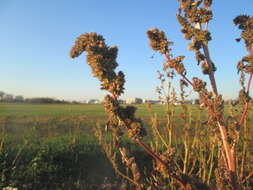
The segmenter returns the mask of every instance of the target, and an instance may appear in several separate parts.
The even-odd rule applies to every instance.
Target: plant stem
[[[208,65],[209,73],[209,78],[210,80],[213,93],[217,96],[218,94],[216,82],[214,75],[213,67],[209,52],[208,46],[207,46],[204,44],[202,44],[203,50],[206,57],[206,61]]]
[[[160,162],[162,165],[168,169],[170,168],[167,163],[166,163],[154,152],[146,145],[141,141],[139,140],[135,141],[150,155],[156,160]],[[170,173],[169,175],[176,180],[179,185],[184,189],[188,188],[187,187],[187,184],[179,177],[177,175],[173,174]]]
[[[170,170],[170,168],[168,164],[159,157],[159,155],[158,155],[153,151],[146,145],[142,141],[138,139],[138,140],[135,141],[138,145],[144,149],[149,155],[159,162],[166,168],[169,170]],[[187,187],[187,183],[181,178],[175,174],[169,173],[170,176],[177,181],[178,184],[184,189],[188,188]],[[119,96],[111,94],[113,95],[111,96],[117,101],[118,101],[118,97]],[[128,126],[126,122],[122,121],[129,130],[130,126]],[[119,117],[118,119],[121,121]]]
[[[244,109],[240,120],[239,125],[241,126],[243,122],[246,117],[249,105],[248,101],[244,106]],[[253,73],[251,71],[250,76],[248,82],[247,89],[246,93],[249,94],[249,92],[251,84],[252,77]]]
[[[180,72],[178,72],[178,71],[174,66],[173,68],[176,72],[177,70],[177,72],[184,80],[188,82],[188,85],[189,83],[192,87],[193,86],[192,82],[185,76],[187,75],[185,75]],[[171,63],[171,60],[169,54],[165,54],[166,60],[167,58],[168,63]]]
[[[218,121],[219,130],[222,138],[223,145],[225,152],[228,165],[230,174],[230,178],[232,183],[233,189],[238,189],[238,183],[236,173],[236,167],[235,158],[236,156],[233,148],[231,148],[228,142],[227,133],[227,131],[225,127],[222,123],[223,123],[222,121]],[[203,50],[206,57],[206,61],[208,65],[209,73],[209,77],[213,93],[214,93],[216,97],[218,94],[218,92],[216,82],[214,75],[214,70],[212,62],[210,56],[208,46],[204,44],[202,44]]]

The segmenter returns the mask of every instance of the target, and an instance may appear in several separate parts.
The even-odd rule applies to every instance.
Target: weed
[[[156,115],[151,115],[153,138],[149,146],[144,143],[144,139],[147,133],[142,120],[135,116],[136,108],[132,106],[122,106],[119,102],[119,96],[123,94],[124,90],[125,77],[122,71],[116,72],[115,70],[118,65],[116,60],[118,49],[115,45],[111,47],[106,44],[104,38],[96,33],[86,33],[78,37],[70,53],[73,59],[85,51],[87,55],[87,63],[91,68],[94,77],[98,78],[101,83],[101,89],[109,92],[104,98],[104,107],[108,117],[105,130],[98,126],[96,134],[116,172],[130,183],[136,190],[147,189],[235,189],[247,189],[252,188],[252,165],[249,160],[252,155],[247,155],[249,148],[247,131],[246,118],[251,100],[249,93],[253,72],[253,28],[253,17],[242,15],[235,18],[234,22],[242,31],[240,39],[243,39],[250,54],[243,57],[236,67],[241,75],[242,90],[240,91],[238,100],[243,108],[241,116],[230,115],[226,120],[224,113],[224,100],[218,90],[215,77],[216,67],[211,58],[208,45],[212,38],[208,28],[209,23],[213,16],[211,8],[212,0],[180,0],[177,18],[182,28],[181,32],[186,40],[190,40],[188,48],[195,53],[196,60],[204,75],[207,75],[210,81],[211,90],[209,90],[206,82],[197,77],[189,78],[184,64],[184,56],[173,56],[171,47],[173,43],[168,40],[164,32],[158,29],[152,29],[147,32],[151,48],[164,56],[166,61],[163,66],[163,71],[166,75],[160,73],[161,86],[158,90],[159,96],[162,100],[162,92],[165,88],[165,78],[171,81],[176,74],[182,78],[180,83],[181,89],[182,121],[182,134],[175,137],[175,126],[174,107],[170,104],[176,101],[175,93],[168,82],[169,93],[165,95],[164,99],[167,105],[165,117],[167,122],[162,133]],[[124,134],[149,154],[155,160],[149,173],[143,173],[137,163],[138,157],[129,156],[121,141]],[[193,118],[189,108],[185,103],[186,93],[184,89],[190,87],[199,94],[201,108],[206,110],[206,120],[203,124],[198,117]],[[104,138],[108,131],[112,132],[110,141]],[[245,87],[246,74],[250,76]],[[243,136],[242,147],[238,145]],[[240,130],[244,126],[244,133]],[[196,125],[195,129],[190,127]],[[247,172],[245,166],[247,164]]]

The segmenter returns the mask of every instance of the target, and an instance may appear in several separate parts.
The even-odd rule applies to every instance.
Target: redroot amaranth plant
[[[102,129],[98,128],[96,133],[117,173],[135,185],[135,189],[173,189],[177,187],[184,189],[249,189],[251,185],[247,182],[253,174],[249,172],[249,175],[245,177],[245,173],[242,168],[239,172],[239,164],[244,164],[245,158],[240,159],[237,146],[240,139],[240,134],[241,128],[245,120],[251,99],[249,95],[249,91],[253,72],[253,17],[245,15],[240,15],[234,19],[234,24],[238,26],[242,31],[241,36],[238,40],[243,39],[250,54],[244,57],[239,62],[237,66],[238,72],[242,75],[240,80],[242,88],[239,94],[239,103],[243,105],[242,115],[239,119],[235,116],[230,116],[227,120],[224,116],[224,101],[221,94],[218,91],[214,74],[217,70],[215,65],[210,56],[208,45],[211,39],[211,34],[208,29],[208,25],[213,16],[211,8],[212,0],[179,0],[179,7],[177,18],[182,28],[181,32],[186,40],[191,40],[188,47],[190,51],[194,51],[197,63],[201,68],[204,75],[208,75],[211,86],[211,92],[207,87],[207,83],[196,77],[189,79],[184,64],[184,56],[173,57],[170,47],[173,43],[167,39],[164,32],[157,29],[152,29],[147,32],[151,48],[164,56],[166,60],[162,70],[167,74],[168,79],[173,78],[176,73],[181,76],[181,101],[183,110],[184,130],[183,136],[184,146],[182,154],[175,151],[177,144],[172,138],[173,129],[173,107],[170,106],[170,96],[166,97],[167,106],[167,123],[166,130],[169,134],[168,140],[161,134],[157,128],[158,124],[156,116],[152,117],[152,127],[153,133],[157,136],[156,142],[161,141],[162,145],[156,144],[157,148],[151,148],[144,144],[143,139],[146,135],[146,131],[141,120],[135,117],[136,108],[132,106],[125,106],[120,105],[118,98],[124,91],[124,85],[125,81],[123,72],[119,71],[118,74],[115,70],[118,65],[116,60],[118,50],[116,46],[111,47],[107,46],[103,37],[95,33],[86,33],[77,38],[75,45],[72,48],[70,54],[72,58],[79,56],[82,52],[86,51],[87,55],[87,62],[92,69],[93,75],[101,81],[101,89],[106,90],[110,93],[104,99],[104,107],[108,115],[107,128],[112,131],[112,142],[108,144],[105,138]],[[197,129],[192,139],[190,136],[190,126],[193,122],[189,109],[185,104],[185,94],[184,87],[191,86],[199,95],[201,107],[207,109],[207,120],[205,123],[209,128],[209,134],[207,146],[207,152],[203,152],[204,148],[203,143],[198,140],[199,131]],[[148,153],[152,157],[156,160],[150,175],[143,177],[134,158],[128,156],[126,150],[120,142],[125,130],[128,136]],[[121,155],[122,162],[125,166],[129,174],[124,174],[119,168],[117,164],[117,154]],[[164,85],[164,77],[161,73],[159,79],[162,81],[162,88],[158,90],[160,94]],[[248,84],[245,86],[245,74],[249,74]],[[201,126],[200,119],[196,119],[196,123]],[[176,153],[182,161],[177,160]],[[215,179],[211,177],[215,174]]]

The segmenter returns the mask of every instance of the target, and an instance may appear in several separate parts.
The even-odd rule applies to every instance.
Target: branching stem
[[[185,75],[180,72],[178,72],[177,68],[173,67],[174,70],[177,71],[177,72],[186,82],[192,86],[193,86],[192,82],[185,76],[187,75]],[[166,54],[165,56],[167,60],[168,63],[172,62],[171,61],[169,54]]]

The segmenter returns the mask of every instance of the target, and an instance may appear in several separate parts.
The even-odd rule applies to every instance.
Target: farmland
[[[0,104],[0,105],[0,127],[1,125],[0,158],[1,163],[0,170],[1,175],[0,182],[0,187],[11,186],[17,187],[20,189],[110,189],[117,188],[120,180],[115,174],[111,166],[97,140],[94,136],[94,128],[99,125],[105,126],[106,116],[104,112],[103,105],[69,104],[52,104]],[[148,132],[151,133],[151,124],[150,119],[153,115],[157,114],[161,126],[165,125],[165,106],[159,105],[153,105],[148,109],[146,105],[138,105],[137,116],[143,120]],[[151,161],[147,154],[124,137],[124,142],[125,146],[129,147],[133,155],[138,155],[138,159],[141,159],[143,164]],[[174,136],[178,138],[182,131],[181,106],[176,106],[174,119],[175,129]],[[205,112],[199,109],[199,105],[188,105],[192,118],[199,116],[201,121],[205,121]],[[229,114],[231,107],[227,105],[225,113]],[[252,121],[248,119],[249,126],[252,128]],[[252,111],[250,110],[248,118],[252,118]],[[149,135],[145,141],[151,142]],[[204,135],[206,130],[202,128]],[[192,129],[196,128],[193,124]]]

